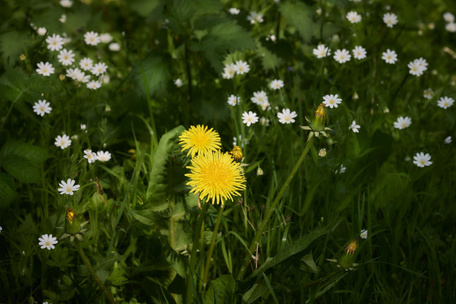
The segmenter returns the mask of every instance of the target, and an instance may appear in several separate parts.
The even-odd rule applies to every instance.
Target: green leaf
[[[324,229],[317,229],[302,237],[294,242],[290,244],[281,251],[273,258],[269,258],[249,277],[253,277],[258,275],[270,268],[275,266],[285,261],[289,258],[293,256],[301,253],[316,239],[328,233],[328,230]]]
[[[235,282],[234,278],[230,275],[223,275],[218,278],[210,282],[210,284],[206,296],[205,303],[212,304],[222,304],[224,303],[229,304],[233,303],[233,297],[235,286]]]
[[[318,272],[318,268],[313,258],[311,253],[306,255],[300,260],[304,263],[301,265],[301,269],[305,271],[313,273],[317,273]]]
[[[210,33],[202,37],[201,41],[192,45],[190,49],[195,52],[202,51],[213,67],[217,72],[221,72],[223,69],[223,62],[225,55],[229,52],[245,49],[251,49],[255,48],[254,40],[250,37],[248,32],[234,21],[227,21],[229,22],[224,22],[213,27],[210,31]]]
[[[7,174],[3,173],[0,172],[0,208],[7,208],[14,200],[17,196],[18,194],[15,189],[14,186],[14,182],[12,177]]]
[[[164,89],[171,76],[170,71],[172,70],[170,65],[169,58],[164,56],[153,54],[149,54],[143,61],[138,63],[135,68],[133,72],[133,76],[138,86],[143,94],[151,96],[159,90]]]
[[[30,161],[33,165],[38,165],[42,163],[46,160],[51,157],[47,150],[33,145],[28,143],[23,142],[14,142],[6,142],[0,151],[0,159],[4,158],[11,155],[15,155],[23,157]]]
[[[12,66],[15,62],[19,60],[19,56],[24,53],[26,49],[30,46],[32,41],[27,33],[18,31],[13,31],[9,32],[6,32],[0,35],[0,52],[2,53],[2,57],[4,65],[8,64]]]
[[[128,279],[124,276],[125,272],[125,270],[121,267],[119,266],[115,268],[114,269],[107,279],[112,285],[117,286],[123,285]]]
[[[257,53],[262,62],[263,68],[266,70],[270,70],[278,68],[282,63],[283,61],[282,59],[273,53],[268,49],[267,48],[260,45],[258,48]]]
[[[133,12],[134,11],[143,17],[147,17],[152,11],[160,5],[160,0],[131,0],[126,3],[132,8]]]
[[[13,155],[9,155],[1,159],[1,167],[6,171],[12,176],[22,182],[27,183],[32,183],[39,182],[40,178],[40,174],[38,168],[30,161],[23,156]]]
[[[168,183],[167,180],[167,165],[169,160],[172,155],[175,148],[178,144],[179,136],[186,129],[182,126],[178,126],[163,135],[159,143],[154,156],[153,166],[150,175],[149,184],[146,195],[146,201],[149,206],[153,206],[153,210],[157,211],[159,210],[163,210],[169,207],[168,203],[165,199],[167,192]]]
[[[280,11],[283,17],[290,25],[295,27],[305,41],[309,41],[312,36],[312,31],[314,24],[312,17],[313,12],[312,8],[301,2],[290,1],[280,3]]]
[[[249,304],[253,303],[268,292],[268,287],[266,283],[263,278],[264,277],[259,277],[257,281],[243,296],[242,300],[248,304]]]

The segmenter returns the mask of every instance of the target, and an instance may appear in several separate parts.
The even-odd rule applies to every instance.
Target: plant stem
[[[82,249],[81,244],[80,246],[80,242],[76,237],[75,241],[77,249],[85,265],[94,279],[103,291],[105,295],[108,299],[111,304],[115,304],[116,302],[112,294],[111,293],[101,281],[95,272],[89,260]]]
[[[223,212],[223,205],[221,205],[219,210],[218,215],[213,233],[211,243],[208,251],[207,258],[204,270],[203,282],[206,284],[209,271],[209,268],[213,251],[216,239],[216,235],[217,235],[221,220]]]
[[[266,229],[270,218],[274,212],[278,205],[283,195],[288,187],[303,161],[306,155],[310,149],[313,144],[313,136],[307,143],[300,157],[293,168],[281,189],[272,203],[266,211],[263,220],[254,237],[251,243],[248,254],[245,259],[241,268],[237,276],[237,280],[242,280],[247,269],[249,262],[254,251],[261,236]]]

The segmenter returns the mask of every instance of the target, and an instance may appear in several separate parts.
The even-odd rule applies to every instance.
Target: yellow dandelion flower
[[[243,156],[241,148],[238,146],[234,146],[231,152],[229,152],[229,153],[236,162],[240,162],[242,160]]]
[[[191,166],[186,167],[191,170],[191,173],[185,175],[191,179],[187,184],[193,188],[189,191],[195,193],[199,193],[200,198],[212,199],[212,203],[219,204],[221,202],[222,206],[227,199],[233,200],[233,196],[239,196],[241,191],[245,189],[245,177],[239,163],[236,163],[228,153],[223,153],[219,150],[205,154],[200,154],[191,160]]]
[[[212,128],[208,130],[207,126],[198,125],[196,126],[191,126],[189,130],[184,131],[179,138],[179,144],[183,147],[181,151],[189,150],[187,156],[191,154],[192,159],[196,154],[207,154],[208,152],[215,151],[221,148],[220,137],[218,133],[214,130]]]

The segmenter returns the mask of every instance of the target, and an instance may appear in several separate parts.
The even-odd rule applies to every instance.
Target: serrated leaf
[[[125,270],[121,267],[120,266],[115,268],[114,269],[108,277],[107,280],[112,284],[110,285],[118,286],[123,285],[128,279],[124,276],[125,272]]]
[[[266,70],[270,70],[278,68],[282,63],[284,61],[265,47],[261,46],[260,46],[257,51],[258,57],[261,58],[262,64],[264,69]]]
[[[179,135],[186,129],[182,126],[178,126],[163,135],[154,154],[154,159],[152,169],[150,175],[149,184],[146,195],[146,201],[149,205],[153,206],[154,210],[163,210],[169,207],[169,203],[165,200],[168,183],[166,179],[167,173],[167,164],[176,145],[178,145]]]
[[[137,64],[133,72],[133,76],[138,86],[145,95],[147,95],[146,92],[151,96],[160,89],[166,88],[165,87],[170,78],[170,71],[171,69],[168,57],[152,54],[150,54],[141,62]]]
[[[227,21],[229,22],[224,22],[213,27],[210,31],[210,33],[203,37],[200,42],[192,45],[191,48],[192,51],[202,51],[212,66],[217,72],[221,72],[223,68],[223,61],[224,57],[228,51],[233,52],[238,50],[255,48],[254,40],[250,37],[248,32],[234,21]]]
[[[15,189],[14,186],[14,182],[12,177],[4,173],[0,173],[0,208],[7,208],[14,200],[17,196],[18,194]]]
[[[13,155],[9,155],[1,159],[0,166],[7,172],[12,176],[22,182],[26,183],[30,183],[39,182],[40,178],[40,174],[38,168],[31,162],[23,156]]]
[[[24,32],[16,31],[12,31],[10,32],[6,32],[0,35],[0,52],[1,52],[4,65],[8,64],[12,66],[15,62],[19,60],[19,56],[24,53],[27,48],[31,45],[31,40],[28,34]]]
[[[313,12],[312,8],[308,6],[302,2],[292,1],[289,1],[280,3],[280,11],[284,19],[299,32],[301,36],[305,41],[311,40],[314,23],[312,17]]]
[[[292,243],[287,246],[274,257],[273,258],[269,258],[250,276],[252,277],[256,276],[262,273],[268,269],[277,265],[285,261],[289,258],[295,255],[303,252],[314,240],[329,232],[325,229],[317,229],[304,236]]]
[[[37,165],[42,163],[46,160],[51,157],[47,150],[28,143],[14,141],[16,142],[9,142],[5,143],[0,151],[0,160],[10,155],[15,155],[23,157],[30,161],[32,164]]]
[[[234,278],[230,275],[223,275],[218,278],[210,282],[210,284],[206,296],[206,303],[211,304],[222,304],[224,303],[229,304],[233,303],[233,297],[235,286],[235,282]]]
[[[134,11],[143,17],[147,17],[155,8],[157,8],[160,3],[160,0],[131,0],[126,3],[132,8],[133,12]]]

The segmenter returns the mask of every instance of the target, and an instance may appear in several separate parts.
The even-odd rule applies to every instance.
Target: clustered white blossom
[[[234,77],[235,73],[236,74],[242,75],[247,73],[250,71],[250,67],[248,63],[244,61],[240,60],[235,63],[226,64],[224,68],[224,73],[223,71],[222,77],[226,79],[230,79]]]
[[[445,27],[446,30],[453,33],[454,32],[456,32],[456,27],[455,18],[453,14],[449,12],[447,12],[443,14],[443,17],[444,19],[447,23]]]

